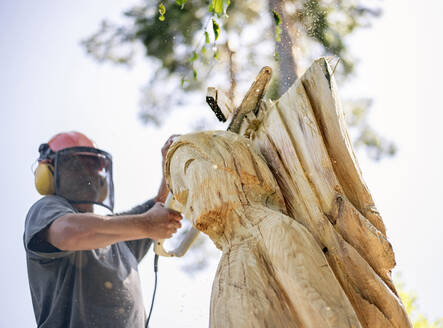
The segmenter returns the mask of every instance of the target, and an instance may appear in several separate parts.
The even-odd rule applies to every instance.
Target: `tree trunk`
[[[230,83],[230,87],[228,91],[228,95],[230,99],[231,103],[235,104],[235,95],[237,83],[237,80],[236,75],[237,69],[234,58],[235,52],[230,48],[229,43],[230,42],[226,42],[225,45],[228,55],[228,70]]]
[[[287,91],[291,85],[295,82],[297,78],[296,71],[296,65],[293,56],[292,50],[293,46],[293,42],[290,35],[288,25],[288,21],[285,17],[285,11],[283,7],[285,1],[281,0],[269,0],[268,4],[271,17],[274,10],[280,15],[282,21],[280,25],[281,31],[282,29],[280,42],[275,41],[276,51],[278,57],[279,67],[279,94],[281,95]]]

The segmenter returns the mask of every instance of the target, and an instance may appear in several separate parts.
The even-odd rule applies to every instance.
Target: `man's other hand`
[[[169,191],[166,185],[165,178],[162,174],[162,178],[160,187],[157,195],[155,198],[156,201],[161,202],[165,202],[166,199],[169,192]],[[163,146],[161,150],[162,158],[162,170],[164,169],[164,165],[167,153],[169,148],[176,138],[181,135],[175,134],[170,136]]]
[[[169,137],[163,146],[161,150],[163,161],[165,160],[166,155],[169,148],[176,138],[180,136],[179,134],[174,134]]]

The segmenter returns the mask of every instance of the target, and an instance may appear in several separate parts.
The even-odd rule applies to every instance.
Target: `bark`
[[[227,51],[229,60],[228,61],[228,70],[230,83],[230,87],[228,91],[228,95],[231,101],[231,103],[235,103],[235,95],[237,84],[237,80],[236,75],[237,69],[236,64],[234,58],[235,52],[230,48],[229,43],[230,42],[226,42],[225,46]]]
[[[288,21],[286,18],[284,7],[284,0],[269,0],[268,3],[270,14],[275,10],[280,16],[282,21],[280,27],[282,31],[281,34],[281,42],[275,42],[276,52],[278,56],[279,70],[279,94],[281,95],[286,92],[289,88],[297,79],[296,71],[296,64],[294,60],[292,51],[293,43],[289,30]]]

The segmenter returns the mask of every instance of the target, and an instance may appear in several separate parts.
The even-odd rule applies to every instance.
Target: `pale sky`
[[[108,64],[99,65],[85,55],[79,41],[94,32],[103,18],[118,19],[122,10],[136,1],[74,1],[0,1],[0,104],[2,119],[0,138],[3,151],[1,165],[3,224],[4,235],[0,242],[4,252],[0,275],[0,327],[34,327],[35,323],[27,278],[25,255],[22,242],[24,220],[29,207],[40,197],[34,189],[31,167],[38,155],[38,146],[59,131],[78,130],[90,136],[100,148],[110,152],[114,158],[114,180],[116,187],[116,210],[123,210],[155,195],[160,179],[160,148],[170,133],[186,133],[192,118],[188,113],[175,112],[163,129],[158,130],[144,126],[138,119],[140,90],[150,73],[149,65],[141,62],[133,71]],[[375,101],[369,116],[372,126],[397,144],[399,150],[394,158],[376,162],[369,161],[363,153],[357,153],[364,176],[386,225],[397,259],[396,272],[400,272],[407,289],[417,294],[421,311],[433,318],[443,316],[442,288],[443,266],[443,247],[440,241],[443,219],[440,208],[442,201],[443,133],[441,125],[443,115],[442,84],[443,68],[439,62],[443,55],[442,38],[443,24],[439,16],[443,9],[439,1],[380,1],[385,13],[371,28],[357,34],[350,43],[351,50],[360,60],[356,77],[339,91],[348,97],[371,97]],[[160,259],[158,293],[151,322],[151,327],[208,327],[210,291],[217,261],[216,254],[209,268],[191,277],[180,270],[180,262],[187,259]],[[152,251],[142,263],[140,269],[146,308],[149,308],[153,282]],[[198,118],[202,111],[193,114]]]

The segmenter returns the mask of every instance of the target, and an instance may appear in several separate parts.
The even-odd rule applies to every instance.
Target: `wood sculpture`
[[[224,253],[214,283],[211,304],[211,327],[412,327],[391,279],[391,271],[395,264],[394,253],[387,239],[384,225],[362,176],[349,139],[331,68],[325,59],[321,58],[277,101],[262,101],[240,121],[236,120],[238,135],[225,132],[210,132],[184,136],[171,146],[164,172],[175,197],[182,205],[186,216],[192,219],[196,228],[206,233]],[[261,155],[255,153],[253,144]]]
[[[274,177],[264,160],[245,138],[230,132],[217,131],[197,133],[180,137],[173,145],[168,153],[166,168],[168,183],[177,200],[183,205],[182,211],[186,217],[192,218],[194,225],[201,231],[207,234],[223,253],[213,286],[211,302],[211,327],[361,327],[352,307],[329,266],[323,253],[312,235],[299,223],[287,216],[284,201]]]

